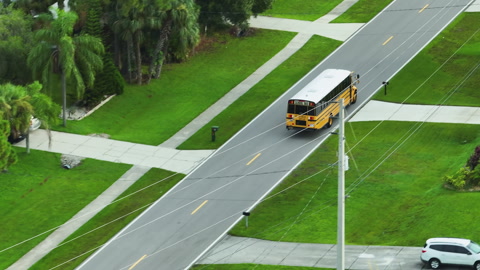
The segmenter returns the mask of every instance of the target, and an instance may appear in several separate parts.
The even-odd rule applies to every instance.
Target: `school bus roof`
[[[302,100],[314,102],[316,103],[323,99],[326,95],[351,74],[351,71],[339,69],[326,69],[315,78],[296,94],[290,100]]]

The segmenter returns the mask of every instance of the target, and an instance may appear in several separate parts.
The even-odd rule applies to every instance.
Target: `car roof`
[[[466,246],[471,243],[471,240],[467,239],[459,238],[438,237],[440,238],[431,238],[426,241],[428,244],[435,243],[452,243],[459,244],[465,246]]]

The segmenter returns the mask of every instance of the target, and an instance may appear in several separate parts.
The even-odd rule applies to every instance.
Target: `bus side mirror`
[[[356,78],[359,79],[360,77],[359,73],[358,75],[357,73]]]

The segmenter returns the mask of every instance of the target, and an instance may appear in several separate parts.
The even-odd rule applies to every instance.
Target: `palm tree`
[[[187,0],[184,5],[186,8],[186,12],[182,12],[182,16],[173,26],[172,31],[173,35],[172,37],[175,41],[173,47],[172,45],[173,52],[172,52],[176,59],[185,60],[194,47],[198,44],[200,39],[199,34],[199,25],[198,21],[199,13],[199,8],[195,5],[193,1]]]
[[[134,20],[127,17],[122,17],[116,21],[113,25],[113,29],[115,34],[119,36],[121,40],[125,41],[126,45],[126,52],[127,62],[126,64],[127,68],[127,72],[128,82],[131,83],[133,79],[132,78],[132,54],[134,50],[134,39],[133,37],[135,32],[139,30],[139,26],[138,22]],[[138,70],[137,69],[136,76],[138,80]],[[138,63],[134,66],[138,67]],[[141,67],[141,61],[140,64]]]
[[[25,86],[26,95],[30,96],[30,103],[33,108],[33,115],[40,120],[41,120],[43,128],[48,132],[49,138],[49,144],[51,142],[50,131],[50,127],[58,123],[58,116],[61,110],[59,105],[54,102],[51,98],[41,92],[43,86],[37,81],[29,85]]]
[[[29,152],[29,129],[32,115],[41,120],[43,126],[47,131],[50,139],[50,126],[54,124],[58,121],[58,114],[60,111],[59,105],[55,103],[47,96],[41,93],[42,86],[39,82],[35,82],[26,86],[21,86],[9,84],[0,85],[0,118],[8,121],[10,126],[9,133],[15,138],[21,135],[26,135],[27,143],[27,152]]]
[[[169,41],[172,36],[176,37],[174,42],[178,45],[175,49],[177,54],[183,56],[179,59],[183,59],[189,50],[199,43],[199,30],[197,22],[199,11],[193,0],[175,0],[170,2],[169,6],[165,7],[159,13],[162,19],[161,28],[152,58],[153,59],[149,67],[149,72],[148,83],[152,76],[159,79],[164,60],[168,53]]]
[[[44,85],[49,86],[49,79],[52,72],[61,73],[62,96],[63,118],[63,126],[66,126],[66,90],[67,80],[73,84],[76,91],[76,96],[79,101],[84,94],[85,84],[89,86],[93,85],[95,72],[103,68],[102,57],[104,49],[101,39],[87,35],[77,35],[72,37],[74,25],[78,17],[75,13],[56,9],[57,17],[54,21],[52,16],[44,14],[41,18],[46,18],[51,21],[49,27],[37,30],[34,34],[37,45],[33,48],[28,57],[28,63],[31,67],[34,73],[34,77],[41,72],[41,80]]]
[[[132,57],[133,55],[134,63],[135,77],[138,85],[142,85],[142,67],[141,46],[144,37],[143,32],[148,22],[148,16],[150,8],[145,1],[139,1],[135,2],[127,1],[121,1],[122,3],[117,2],[116,9],[116,18],[113,24],[114,33],[119,36],[122,40],[126,42],[127,50],[126,48],[128,74],[129,82],[132,82],[132,74],[131,70],[132,66]]]
[[[3,85],[0,85],[0,118],[8,121],[10,125],[10,133],[14,138],[18,138],[21,135],[25,134],[28,130],[30,123],[30,118],[34,113],[33,107],[30,102],[31,97],[27,95],[26,91],[22,86],[18,86],[11,84],[7,84]]]

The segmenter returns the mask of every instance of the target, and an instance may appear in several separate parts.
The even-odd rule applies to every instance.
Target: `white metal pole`
[[[344,129],[344,99],[340,99],[339,126],[339,136],[338,159],[338,202],[337,241],[337,270],[345,270],[345,261],[344,257],[345,253],[345,224],[344,220],[345,210],[345,198],[344,191],[345,187],[344,180]]]

